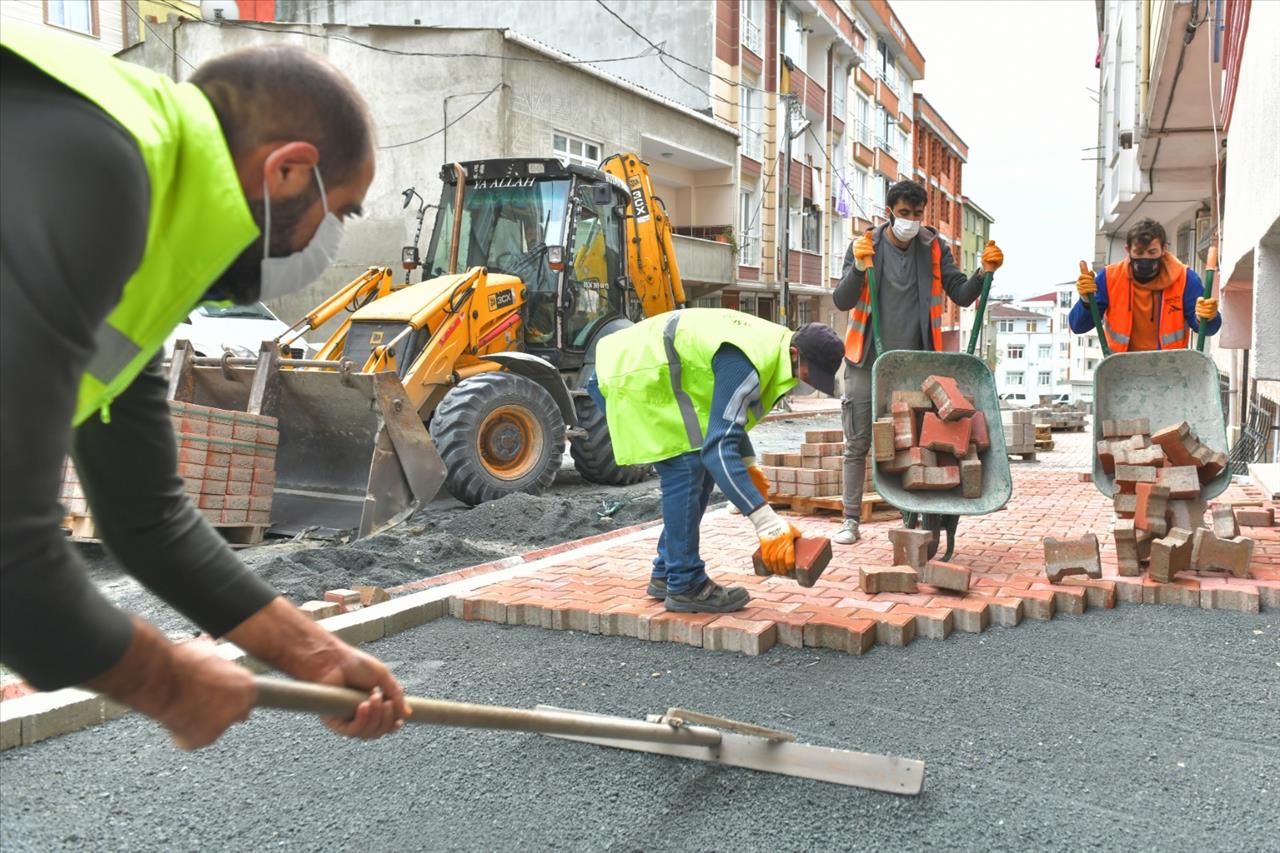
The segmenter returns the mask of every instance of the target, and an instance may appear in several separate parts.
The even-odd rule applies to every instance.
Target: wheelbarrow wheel
[[[941,560],[949,561],[954,552],[956,533],[959,515],[904,513],[904,526],[910,529],[920,528],[929,531],[932,535],[927,551],[929,559],[933,559],[936,555],[941,541],[941,532],[945,530],[947,534],[947,547]]]

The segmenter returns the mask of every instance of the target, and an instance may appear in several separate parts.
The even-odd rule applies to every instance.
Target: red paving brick
[[[464,593],[451,612],[466,618],[575,630],[759,654],[775,644],[829,648],[859,655],[874,645],[905,645],[918,638],[942,639],[954,632],[978,633],[990,626],[1014,626],[1027,619],[1051,619],[1124,604],[1158,604],[1251,612],[1280,606],[1280,528],[1254,528],[1253,578],[1235,578],[1220,572],[1181,572],[1169,583],[1158,583],[1145,576],[1119,577],[1111,532],[1112,503],[1067,466],[1014,465],[1014,494],[1005,510],[984,516],[961,517],[954,563],[972,572],[971,587],[964,595],[921,584],[917,593],[866,594],[859,587],[859,569],[894,565],[888,534],[900,521],[863,523],[863,541],[854,546],[836,546],[832,561],[815,587],[805,590],[786,578],[754,576],[750,554],[757,544],[743,518],[722,512],[706,518],[702,528],[702,551],[710,572],[719,582],[747,587],[754,599],[746,610],[727,616],[670,614],[644,593],[659,527],[608,552],[576,556],[572,548],[550,556],[536,572]],[[1099,536],[1103,578],[1067,577],[1055,585],[1044,576],[1043,536],[1078,537],[1091,531]],[[837,518],[795,516],[791,521],[807,536],[830,536],[836,531]],[[1223,500],[1258,498],[1250,489],[1233,485]]]

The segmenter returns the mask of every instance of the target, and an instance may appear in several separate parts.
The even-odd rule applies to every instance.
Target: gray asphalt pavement
[[[756,659],[671,645],[443,620],[373,645],[415,694],[524,706],[540,703],[636,716],[678,705],[791,729],[806,741],[928,761],[925,794],[908,798],[516,734],[413,728],[375,744],[337,740],[312,719],[281,712],[260,712],[213,748],[193,755],[175,752],[155,724],[129,718],[0,755],[0,848],[7,850],[652,850],[831,850],[852,849],[1257,851],[1275,848],[1280,832],[1280,623],[1276,616],[1134,606],[895,648],[876,648],[863,657],[779,647]]]

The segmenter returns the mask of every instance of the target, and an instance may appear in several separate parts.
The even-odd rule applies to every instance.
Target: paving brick
[[[1055,600],[1053,591],[1048,590],[1001,588],[1000,595],[1004,597],[1017,598],[1023,602],[1023,614],[1026,618],[1038,620],[1051,620],[1054,614]]]
[[[891,403],[891,416],[894,432],[894,445],[896,449],[903,450],[916,446],[918,442],[916,419],[911,408],[905,402]]]
[[[751,656],[756,656],[773,647],[777,641],[777,629],[773,623],[750,620],[746,620],[725,614],[703,626],[702,643],[704,649],[736,652]]]
[[[803,630],[803,642],[806,647],[827,648],[852,654],[861,655],[875,644],[876,638],[875,623],[869,619],[820,614],[816,614],[805,623]]]
[[[361,605],[361,597],[359,592],[351,589],[340,588],[324,592],[324,600],[338,604],[344,612],[353,609],[358,609]]]
[[[1157,479],[1157,469],[1150,466],[1141,466],[1122,464],[1117,464],[1114,473],[1114,481],[1123,493],[1135,493],[1137,484],[1155,484]]]
[[[1235,510],[1237,521],[1240,526],[1249,527],[1271,527],[1275,525],[1275,519],[1274,508],[1269,507],[1263,508],[1247,508],[1243,507]]]
[[[384,602],[389,601],[391,597],[387,590],[379,586],[365,585],[353,586],[353,590],[359,593],[361,606],[368,606]]]
[[[1184,421],[1177,424],[1166,427],[1152,434],[1151,439],[1152,443],[1161,446],[1170,464],[1176,466],[1197,465],[1198,463],[1193,453],[1200,440],[1191,430],[1188,423]]]
[[[892,559],[894,564],[899,566],[906,565],[918,571],[922,569],[928,561],[928,549],[933,540],[933,534],[926,530],[909,529],[900,527],[895,527],[888,530],[888,537],[892,545],[893,554]]]
[[[926,563],[920,574],[920,580],[925,583],[938,588],[959,592],[964,592],[968,590],[972,573],[968,568],[952,563],[937,560],[933,560]]]
[[[1169,489],[1169,498],[1176,499],[1191,499],[1198,498],[1200,493],[1200,482],[1197,470],[1194,466],[1175,466],[1160,468],[1156,483]]]
[[[802,468],[804,464],[803,456],[799,453],[784,453],[783,466],[790,468],[797,469]]]
[[[805,442],[817,444],[843,442],[845,438],[842,430],[836,429],[829,430],[807,430],[805,433]]]
[[[806,463],[806,467],[810,467],[810,460],[816,458],[820,459],[823,453],[821,444],[807,443],[802,443],[800,447],[800,452]]]
[[[910,467],[918,465],[928,467],[937,465],[937,456],[933,451],[918,447],[914,447],[906,450],[898,450],[895,454],[892,463],[881,463],[881,470],[887,473],[900,473],[905,471]]]
[[[1060,585],[1067,586],[1075,586],[1084,590],[1089,608],[1110,609],[1116,606],[1116,582],[1112,580],[1100,580],[1078,575],[1064,577]]]
[[[1198,580],[1190,579],[1179,579],[1168,583],[1162,583],[1156,582],[1151,589],[1152,595],[1152,603],[1167,606],[1179,606],[1195,608],[1200,608],[1201,591]],[[1146,587],[1144,588],[1144,604],[1145,600]]]
[[[903,473],[903,488],[910,491],[943,491],[953,489],[960,486],[960,470],[958,466],[934,467],[929,467],[913,465]]]
[[[1218,476],[1229,463],[1226,452],[1214,450],[1202,445],[1200,450],[1196,455],[1199,466],[1199,478],[1202,483],[1208,483]]]
[[[1218,504],[1211,507],[1212,528],[1214,536],[1220,539],[1232,539],[1240,535],[1239,527],[1234,509],[1230,505]]]
[[[942,600],[942,606],[951,608],[953,619],[953,625],[956,630],[968,633],[982,633],[987,627],[990,619],[989,612],[990,606],[988,600],[972,597],[958,598],[947,598]]]
[[[954,379],[950,377],[934,375],[925,378],[921,388],[930,398],[938,410],[938,415],[942,420],[951,421],[970,417],[975,411],[972,402],[963,395]]]
[[[1167,487],[1148,483],[1138,483],[1135,490],[1137,498],[1134,519],[1135,527],[1140,530],[1144,530],[1159,536],[1164,535],[1168,529],[1166,516],[1169,491]]]
[[[1159,468],[1167,465],[1167,459],[1162,448],[1155,445],[1138,449],[1122,449],[1116,451],[1116,465],[1121,464]]]
[[[1216,584],[1212,579],[1201,579],[1200,607],[1206,609],[1234,610],[1239,612],[1258,613],[1260,609],[1260,597],[1259,590],[1256,586],[1237,584],[1229,586]]]
[[[988,611],[991,624],[1003,627],[1016,627],[1024,617],[1025,611],[1022,599],[1001,595],[987,597]]]
[[[1092,578],[1101,578],[1102,574],[1097,536],[1091,533],[1077,539],[1067,540],[1059,540],[1053,537],[1044,537],[1043,544],[1046,567],[1044,572],[1051,583],[1058,583],[1067,575],[1084,574]]]
[[[1032,589],[1043,590],[1052,593],[1054,614],[1077,615],[1082,615],[1088,606],[1086,590],[1066,585],[1046,584],[1035,584]]]
[[[982,496],[982,464],[976,455],[975,445],[970,445],[971,457],[969,456],[959,462],[959,467],[962,496],[966,498],[977,498]]]
[[[1206,505],[1203,500],[1197,498],[1184,500],[1168,500],[1166,518],[1170,529],[1177,527],[1189,530],[1193,530],[1204,526],[1204,516]]]
[[[1116,516],[1121,518],[1132,519],[1136,511],[1136,494],[1128,494],[1117,491],[1113,497],[1113,510]]]
[[[876,642],[882,645],[903,647],[911,643],[915,638],[917,629],[914,616],[906,613],[897,614],[896,607],[890,612],[858,611],[860,615],[865,612],[875,626]]]
[[[342,605],[336,602],[330,601],[319,601],[314,600],[307,601],[299,605],[299,609],[311,619],[316,620],[327,618],[331,616],[336,616],[342,612]]]
[[[786,454],[777,452],[766,452],[761,455],[760,461],[763,466],[780,467],[786,465],[785,458]]]
[[[918,444],[936,452],[945,452],[962,458],[967,452],[972,428],[971,417],[948,421],[931,412],[927,412],[924,416]]]
[[[882,418],[873,422],[872,433],[874,457],[877,462],[892,462],[896,450],[894,422],[893,418]]]
[[[948,607],[934,607],[899,604],[894,607],[892,614],[899,616],[911,616],[914,621],[914,629],[916,636],[937,640],[944,640],[949,636],[955,626],[955,622],[952,609]]]
[[[825,537],[807,537],[801,536],[795,542],[796,567],[784,576],[796,580],[801,587],[812,587],[821,576],[831,559],[832,552],[830,539]],[[758,576],[765,577],[775,576],[764,564],[762,549],[758,547],[752,555],[754,573]]]
[[[933,408],[934,404],[929,395],[922,391],[906,390],[896,390],[891,393],[890,402],[904,402],[911,408],[920,412],[927,411]]]
[[[1095,447],[1095,452],[1102,468],[1107,474],[1113,474],[1115,469],[1115,451],[1113,448],[1114,443],[1108,439],[1097,440]]]
[[[1149,418],[1136,418],[1134,419],[1108,419],[1102,421],[1102,434],[1108,438],[1126,438],[1136,435],[1150,434]]]
[[[1192,540],[1193,532],[1187,529],[1173,528],[1163,537],[1152,542],[1148,574],[1151,579],[1163,583],[1172,582],[1176,573],[1190,570],[1193,544]]]
[[[873,594],[892,592],[897,593],[917,593],[918,572],[909,565],[896,565],[891,567],[875,566],[859,566],[859,586],[864,593]]]
[[[1227,570],[1232,576],[1241,578],[1250,576],[1250,563],[1254,545],[1253,540],[1240,536],[1230,539],[1221,539],[1208,530],[1200,529],[1195,531],[1191,561],[1194,568],[1198,570]]]
[[[990,445],[989,428],[987,423],[985,414],[981,411],[976,411],[973,416],[969,419],[971,424],[971,435],[970,442],[977,447],[978,451],[985,451],[989,449]]]

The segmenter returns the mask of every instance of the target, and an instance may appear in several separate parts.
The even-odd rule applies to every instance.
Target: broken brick
[[[1134,519],[1136,529],[1148,531],[1158,536],[1164,535],[1168,529],[1166,516],[1169,491],[1167,487],[1148,483],[1138,483],[1136,487],[1136,505]]]
[[[975,445],[979,451],[986,451],[990,446],[990,442],[989,431],[984,412],[978,411],[970,418],[971,428],[971,433],[970,442]]]
[[[1172,528],[1164,538],[1152,542],[1148,574],[1151,579],[1161,583],[1171,583],[1178,572],[1190,570],[1193,548],[1192,530],[1180,528]]]
[[[970,418],[948,421],[942,419],[931,411],[924,415],[923,425],[919,437],[920,446],[938,452],[945,452],[961,457],[965,455],[970,441],[972,422]]]
[[[1206,529],[1200,529],[1195,532],[1191,561],[1196,570],[1219,570],[1228,571],[1232,576],[1241,578],[1250,576],[1250,564],[1253,548],[1253,540],[1240,536],[1229,539],[1221,539]]]
[[[1198,497],[1200,493],[1200,482],[1197,470],[1194,466],[1174,466],[1160,469],[1156,480],[1157,484],[1167,487],[1169,491],[1169,497],[1176,499],[1189,499]]]
[[[1213,505],[1212,510],[1212,527],[1214,535],[1220,539],[1232,539],[1240,535],[1238,524],[1234,510],[1230,505]]]
[[[859,567],[859,579],[861,590],[868,594],[876,594],[886,592],[911,594],[917,592],[918,572],[909,565],[896,565],[891,567]]]
[[[1185,420],[1178,424],[1164,428],[1151,435],[1152,443],[1161,446],[1171,465],[1177,466],[1196,465],[1197,461],[1193,453],[1200,441]]]
[[[1097,580],[1102,574],[1097,536],[1091,533],[1074,540],[1059,540],[1053,537],[1044,537],[1043,544],[1046,564],[1045,573],[1050,582],[1057,583],[1066,575],[1084,574]]]
[[[933,467],[937,465],[937,458],[935,453],[925,448],[914,447],[909,449],[896,451],[892,463],[881,463],[881,470],[890,473],[900,473],[913,466]]]
[[[1240,526],[1251,527],[1271,527],[1275,524],[1274,508],[1242,508],[1235,510],[1237,521]]]
[[[956,466],[938,466],[934,467],[918,466],[911,466],[903,473],[903,488],[910,491],[939,491],[952,489],[960,485],[960,469]]]
[[[934,535],[931,531],[902,528],[889,528],[888,536],[893,548],[893,563],[900,566],[905,564],[916,570],[921,570],[928,560],[928,549],[933,541]]]
[[[952,563],[935,560],[926,563],[922,570],[920,579],[925,583],[938,588],[959,592],[966,592],[969,587],[971,573],[969,569]]]
[[[955,380],[950,377],[934,375],[925,378],[921,388],[930,398],[937,408],[939,417],[945,421],[953,421],[969,417],[975,413],[974,405],[961,392]]]
[[[872,442],[875,461],[880,462],[891,462],[894,457],[896,445],[895,422],[892,418],[881,418],[872,423]]]
[[[360,594],[360,603],[363,607],[388,601],[390,600],[390,594],[383,588],[378,586],[364,585],[353,587],[353,589]]]

